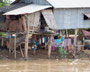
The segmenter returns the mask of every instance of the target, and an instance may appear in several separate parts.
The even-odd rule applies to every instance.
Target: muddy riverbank
[[[31,54],[33,53],[29,51],[29,59],[27,60],[21,56],[20,52],[18,50],[17,54],[17,58],[15,61],[14,56],[14,54],[12,53],[9,54],[8,50],[1,50],[0,53],[0,72],[90,72],[90,62],[89,58],[86,57],[73,59],[65,58],[60,58],[58,54],[59,53],[54,52],[53,51],[50,59],[48,59],[47,52],[48,51],[42,51],[44,50],[40,51],[37,51],[35,55]]]
[[[48,59],[50,60],[46,59],[40,59],[36,60],[30,60],[26,61],[22,60],[15,61],[17,60],[0,60],[0,72],[90,72],[90,61],[88,60],[83,60],[79,59],[71,60],[63,59],[65,60],[54,60]]]

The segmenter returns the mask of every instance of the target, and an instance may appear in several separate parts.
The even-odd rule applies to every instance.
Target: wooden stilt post
[[[22,16],[23,24],[24,29],[25,33],[27,29],[26,26],[26,21],[24,16]]]
[[[76,49],[76,53],[77,51],[77,29],[75,29],[75,36],[74,41],[74,45]]]
[[[14,44],[14,57],[16,60],[16,35],[15,33]]]
[[[51,34],[50,39],[48,45],[48,58],[52,57],[51,56],[51,48],[52,38],[53,36]]]
[[[9,45],[9,53],[11,53],[11,36],[10,34]]]
[[[77,44],[77,29],[75,29],[75,34],[74,43],[75,47]]]
[[[68,38],[68,30],[66,28],[66,35]]]
[[[30,24],[29,20],[29,18],[30,20],[29,15],[27,15],[27,29],[26,33],[25,46],[25,58],[28,59],[28,47],[29,35],[29,22]]]
[[[4,43],[4,39],[2,37],[2,41],[1,45],[2,47]]]
[[[24,57],[23,51],[21,47],[21,46],[20,44],[20,49],[22,57]]]
[[[26,35],[25,46],[25,58],[28,59],[28,34]]]

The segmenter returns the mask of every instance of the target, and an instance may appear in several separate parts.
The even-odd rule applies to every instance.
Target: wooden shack
[[[46,32],[50,32],[50,30],[56,30],[57,28],[57,27],[54,20],[54,16],[50,5],[42,5],[30,3],[30,4],[19,2],[21,3],[18,3],[11,5],[7,7],[2,8],[2,11],[0,12],[4,12],[5,9],[6,11],[6,12],[2,14],[5,16],[6,32],[9,32],[11,34],[15,34],[14,45],[14,54],[15,56],[14,56],[16,59],[16,48],[18,43],[17,43],[16,36],[21,33],[25,35],[26,36],[25,39],[25,57],[27,60],[28,56],[28,47],[29,37],[30,39],[29,34],[43,35],[41,34],[49,36],[50,39],[54,34],[55,33],[44,33],[46,30]],[[51,51],[50,47],[51,48],[49,45],[48,52],[48,57],[50,57]],[[40,28],[41,26],[41,30]]]

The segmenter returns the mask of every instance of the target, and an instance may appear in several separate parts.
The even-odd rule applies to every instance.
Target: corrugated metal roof
[[[56,31],[57,27],[54,17],[52,10],[44,10],[43,9],[42,14],[46,22],[49,27],[49,28],[54,29],[55,29]]]
[[[27,5],[28,4],[22,3],[16,3],[18,4],[13,4],[9,6],[0,7],[0,13],[2,13],[16,9]]]
[[[26,6],[10,11],[3,14],[6,15],[17,15],[24,14],[33,13],[37,11],[41,10],[52,7],[49,5],[41,5],[31,4]]]
[[[56,8],[83,8],[90,7],[90,0],[47,0],[48,2]]]

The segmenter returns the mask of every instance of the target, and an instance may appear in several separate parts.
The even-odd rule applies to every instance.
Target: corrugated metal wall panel
[[[90,29],[90,21],[85,21],[83,18],[83,13],[88,11],[90,14],[90,8],[89,10],[87,9],[88,10],[80,9],[56,9],[54,10],[54,14],[56,22],[56,23],[59,29],[72,29],[81,28],[85,28],[89,27]]]
[[[63,26],[64,22],[63,19],[64,21],[64,10],[62,8],[59,12],[58,10],[59,9],[55,10],[54,14],[56,22],[58,28],[62,28],[60,27],[64,28],[64,24]]]
[[[78,27],[76,28],[84,28],[84,17],[83,13],[84,13],[83,9],[77,9],[78,11],[78,19],[77,17],[78,23]]]
[[[88,21],[84,21],[84,27],[86,28],[90,28],[90,20],[86,20]]]
[[[67,29],[70,27],[71,21],[70,22],[71,18],[71,14],[72,14],[71,10],[64,10],[64,28]]]

